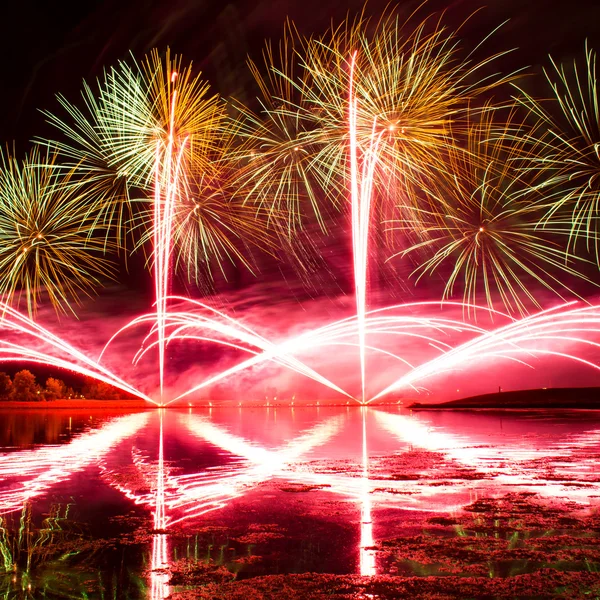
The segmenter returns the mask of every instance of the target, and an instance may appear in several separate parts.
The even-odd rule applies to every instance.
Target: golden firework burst
[[[0,153],[0,293],[6,295],[7,301],[17,304],[24,300],[30,315],[34,314],[42,296],[47,295],[58,312],[75,312],[72,304],[76,304],[81,294],[89,295],[107,279],[114,276],[113,265],[104,256],[107,246],[97,217],[102,210],[100,203],[92,203],[89,196],[80,194],[79,187],[71,183],[69,174],[57,166],[56,156],[34,150],[21,162],[6,153]]]
[[[405,232],[400,240],[412,239],[399,255],[415,254],[419,263],[414,272],[418,280],[437,271],[445,281],[443,300],[460,293],[467,304],[475,305],[484,299],[488,306],[503,305],[509,312],[526,313],[529,307],[541,307],[532,283],[560,297],[566,292],[574,294],[567,286],[566,280],[582,279],[591,283],[579,269],[585,261],[569,253],[565,231],[559,227],[540,227],[539,222],[543,214],[540,208],[540,196],[532,189],[530,173],[520,167],[529,159],[527,142],[520,132],[527,131],[524,123],[515,122],[514,110],[505,122],[493,122],[497,115],[489,111],[477,115],[468,131],[468,145],[464,149],[448,146],[445,159],[448,169],[439,176],[439,184],[425,191],[427,201],[424,209],[418,209],[417,226],[405,215],[391,224],[391,228]]]
[[[290,24],[277,53],[270,44],[264,54],[265,70],[251,62],[251,68],[261,90],[258,111],[239,105],[242,124],[237,133],[241,140],[239,192],[250,202],[288,211],[290,232],[312,213],[324,229],[329,205],[342,206],[347,195],[348,100],[350,59],[355,56],[354,87],[357,104],[358,145],[367,149],[374,131],[382,134],[376,173],[377,194],[384,200],[404,195],[414,204],[418,204],[418,190],[445,168],[444,150],[453,140],[449,134],[457,132],[471,99],[512,78],[489,75],[485,68],[503,53],[476,60],[473,53],[461,53],[458,32],[448,30],[440,20],[430,17],[415,23],[414,15],[403,23],[395,12],[390,12],[373,25],[362,15],[355,19],[348,19],[322,36],[305,38]]]
[[[520,89],[517,100],[527,111],[537,116],[544,127],[527,137],[531,147],[530,160],[523,166],[537,176],[534,189],[544,196],[540,206],[544,212],[540,226],[567,229],[569,233],[569,247],[572,252],[577,251],[577,246],[584,245],[587,251],[595,254],[595,260],[600,265],[600,101],[596,69],[597,57],[595,52],[585,44],[585,67],[576,61],[569,66],[561,65],[551,59],[551,68],[544,71],[553,93],[552,101],[539,101]]]

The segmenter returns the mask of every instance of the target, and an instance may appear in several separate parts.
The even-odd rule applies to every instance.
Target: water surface
[[[273,407],[160,410],[132,413],[84,411],[0,411],[0,592],[7,598],[166,598],[170,594],[236,577],[236,582],[268,574],[312,573],[407,576],[469,574],[505,577],[546,567],[577,571],[599,569],[597,531],[584,520],[596,514],[600,495],[600,414],[585,411],[445,412],[412,413],[394,408]],[[518,558],[525,539],[562,539],[555,562]],[[486,538],[480,555],[463,560],[455,548],[468,538]],[[572,551],[573,537],[595,538],[588,553]]]

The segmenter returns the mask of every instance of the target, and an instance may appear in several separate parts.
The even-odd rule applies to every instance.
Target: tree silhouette
[[[15,374],[12,387],[12,396],[15,400],[24,401],[34,401],[40,399],[39,386],[37,385],[35,375],[28,370],[24,369]]]

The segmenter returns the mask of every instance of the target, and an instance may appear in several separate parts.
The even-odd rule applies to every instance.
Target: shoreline
[[[413,403],[385,402],[366,405],[373,408],[388,407],[411,411],[472,411],[567,410],[600,410],[600,388],[591,388],[549,388],[526,390],[517,390],[476,396],[438,403]],[[0,401],[0,411],[27,410],[104,410],[141,411],[165,408],[178,410],[189,409],[272,409],[317,408],[366,408],[359,403],[335,402],[304,402],[286,403],[256,402],[214,401],[206,400],[193,403],[175,403],[161,407],[141,399],[119,400],[70,399],[19,401],[14,400]]]
[[[479,395],[435,404],[428,404],[416,402],[406,407],[411,410],[426,410],[430,411],[441,410],[459,411],[472,410],[600,410],[600,387],[569,387],[567,388],[543,388],[524,390],[501,391],[496,393]]]
[[[154,405],[142,400],[87,400],[77,399],[78,400],[22,401],[0,401],[0,411],[8,409],[12,410],[27,409],[56,410],[54,409],[87,409],[96,410],[101,409],[144,410],[156,408]]]
[[[321,408],[364,408],[357,402],[351,404],[341,403],[298,403],[292,404],[278,403],[274,404],[270,403],[247,403],[243,404],[231,402],[206,402],[173,404],[161,407],[143,400],[104,400],[82,399],[70,399],[72,400],[28,401],[0,401],[0,412],[4,410],[35,409],[49,410],[60,409],[89,409],[93,410],[104,409],[135,410],[178,409],[196,409],[243,408],[247,409],[258,408],[270,409]],[[390,406],[405,409],[409,407],[395,402],[369,405],[375,407]]]

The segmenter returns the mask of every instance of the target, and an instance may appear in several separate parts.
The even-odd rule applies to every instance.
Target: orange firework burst
[[[34,313],[42,296],[46,294],[58,311],[74,313],[72,302],[82,293],[89,294],[107,278],[114,276],[114,267],[102,256],[107,246],[102,238],[103,228],[98,222],[99,204],[90,202],[89,196],[81,196],[77,187],[71,184],[69,176],[56,166],[56,156],[34,150],[22,163],[12,157],[0,152],[0,293],[6,295],[7,301],[18,304],[24,298],[30,315]]]
[[[304,38],[290,25],[277,55],[269,45],[265,53],[266,77],[253,62],[251,67],[261,89],[260,112],[240,106],[242,125],[237,133],[243,142],[240,150],[241,168],[239,191],[249,202],[288,210],[291,231],[312,212],[325,229],[324,199],[328,198],[335,205],[340,205],[347,195],[348,166],[347,92],[349,84],[349,59],[356,53],[354,84],[358,106],[357,123],[358,146],[368,148],[375,123],[376,133],[383,132],[375,177],[378,195],[387,198],[407,197],[413,205],[418,204],[418,191],[425,181],[433,181],[438,170],[444,170],[443,154],[472,98],[511,78],[486,75],[486,68],[498,55],[475,61],[473,53],[461,56],[457,32],[451,32],[438,20],[427,18],[415,25],[412,17],[402,23],[395,13],[389,13],[372,27],[367,19],[347,20],[321,37]]]

